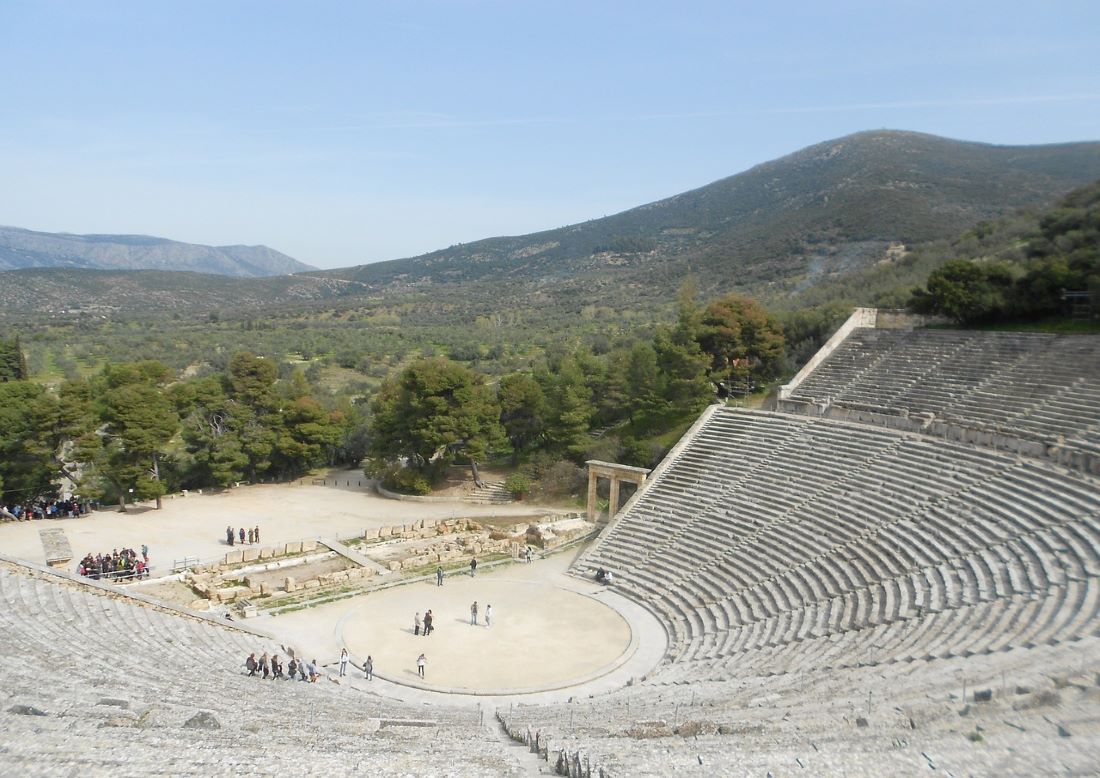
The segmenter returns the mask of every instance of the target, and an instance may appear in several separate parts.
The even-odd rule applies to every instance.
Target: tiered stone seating
[[[804,774],[822,775],[1011,774],[1094,773],[1096,718],[1091,712],[1093,689],[1070,687],[1070,680],[1091,684],[1090,676],[1080,673],[1080,654],[1096,657],[1100,639],[1087,637],[1082,643],[973,657],[959,656],[934,663],[916,662],[879,672],[870,664],[836,669],[827,674],[804,672],[690,682],[648,683],[594,698],[556,705],[518,706],[497,712],[514,738],[528,743],[564,775],[764,775]],[[1005,614],[991,603],[972,621],[959,621],[958,630],[996,623]],[[987,714],[975,700],[975,690],[986,690],[993,698]],[[976,744],[963,736],[966,730],[983,734]],[[871,664],[876,650],[872,645],[864,653]],[[882,633],[883,642],[897,637]],[[935,626],[952,628],[945,620]]]
[[[849,409],[909,418],[924,414],[946,422],[1030,440],[1053,442],[1091,452],[1100,440],[1100,337],[1035,333],[971,332],[940,330],[883,330],[860,328],[853,331],[809,376],[793,389],[791,408],[802,402],[836,416],[829,409]]]
[[[302,774],[364,772],[382,775],[508,775],[518,770],[501,744],[482,727],[476,711],[438,706],[427,708],[388,700],[329,683],[267,682],[245,676],[242,663],[250,651],[288,654],[278,643],[238,629],[176,614],[12,563],[0,563],[0,652],[6,667],[0,721],[3,730],[2,773],[16,775],[109,774],[121,776],[159,774]],[[46,715],[24,715],[28,706]],[[401,721],[414,721],[424,726],[401,726]]]
[[[600,566],[613,570],[624,589],[654,609],[672,635],[670,659],[676,679],[690,681],[745,674],[817,670],[867,661],[868,646],[874,646],[875,663],[888,663],[1078,639],[1095,633],[1100,622],[1096,605],[1100,582],[1100,491],[1095,480],[1025,459],[867,426],[777,414],[715,408],[696,435],[707,442],[707,457],[699,457],[690,444],[657,472],[644,493],[575,566],[581,576]],[[720,497],[697,501],[679,485],[704,480]],[[713,450],[726,432],[730,437],[724,470]],[[764,452],[753,452],[747,429],[771,442]]]

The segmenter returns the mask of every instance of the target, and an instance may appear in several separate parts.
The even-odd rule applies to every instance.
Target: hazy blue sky
[[[63,2],[0,0],[0,223],[52,231],[148,233],[199,243],[264,243],[312,264],[330,268],[405,256],[493,235],[524,233],[606,215],[710,182],[810,144],[863,129],[900,128],[994,143],[1040,143],[1100,139],[1100,1],[784,2],[522,2],[236,2],[229,0]]]

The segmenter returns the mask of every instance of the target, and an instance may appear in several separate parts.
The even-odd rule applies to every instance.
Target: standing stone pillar
[[[619,496],[620,482],[618,476],[612,476],[610,480],[609,511],[608,517],[609,521],[614,518],[618,510],[619,504]]]
[[[587,504],[587,518],[589,522],[594,522],[596,519],[597,474],[590,467],[589,472],[589,478]]]

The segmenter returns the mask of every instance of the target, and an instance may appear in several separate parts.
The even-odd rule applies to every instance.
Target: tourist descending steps
[[[368,655],[365,662],[363,666],[366,680],[371,681],[373,680],[373,660],[371,655]]]
[[[418,657],[416,661],[417,668],[419,677],[425,678],[425,674],[426,658],[425,654],[421,653]]]
[[[264,652],[259,660],[259,664],[263,679],[268,679],[270,676],[270,672],[268,654]]]
[[[346,648],[342,648],[339,663],[339,677],[345,677],[349,658],[348,653]]]
[[[474,601],[470,609],[471,618],[470,623],[472,625],[477,625],[478,609],[478,605],[476,601]]]
[[[283,667],[279,660],[279,655],[274,655],[271,660],[272,681],[284,678]]]
[[[293,681],[299,665],[298,661],[293,657],[292,657],[288,663],[287,668],[287,676],[286,680]]]
[[[249,677],[255,677],[259,666],[253,651],[248,657],[245,662],[245,666],[248,671]]]

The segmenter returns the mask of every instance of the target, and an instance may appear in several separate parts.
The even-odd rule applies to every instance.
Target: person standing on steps
[[[269,678],[270,674],[268,654],[264,651],[259,661],[259,667],[262,672],[262,676],[265,680]]]
[[[346,648],[342,648],[339,661],[339,677],[345,677],[349,658],[348,653]]]
[[[444,575],[442,567],[438,565],[436,572],[436,578],[437,586],[443,586],[443,581]]]
[[[247,659],[246,658],[245,666],[248,671],[249,678],[255,676],[259,665],[258,665],[254,653],[251,653]]]
[[[373,680],[373,663],[372,656],[368,655],[364,664],[365,679],[369,681]]]
[[[485,608],[485,614],[484,612],[485,622],[485,626],[490,628],[491,624],[491,617],[492,613],[491,604],[487,604]]]
[[[472,578],[476,575],[477,563],[478,565],[476,558],[472,558],[470,562],[470,572]]]
[[[477,625],[478,605],[476,601],[474,601],[470,609],[471,618],[470,625]]]
[[[426,658],[425,654],[421,653],[418,657],[416,661],[417,668],[419,677],[425,678],[425,674]]]

